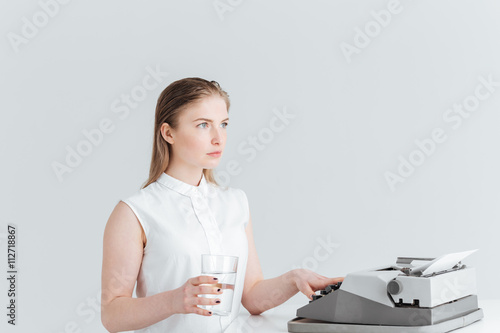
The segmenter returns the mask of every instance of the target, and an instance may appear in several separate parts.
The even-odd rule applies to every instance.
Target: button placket
[[[222,239],[220,231],[218,227],[213,218],[209,208],[206,202],[202,197],[201,193],[197,190],[193,190],[193,194],[191,197],[196,214],[200,223],[204,229],[211,252],[212,253],[221,253],[221,249],[220,245]]]

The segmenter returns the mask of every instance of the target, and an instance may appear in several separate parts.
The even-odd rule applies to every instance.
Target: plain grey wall
[[[500,298],[497,282],[500,163],[499,153],[500,57],[500,26],[498,1],[251,1],[229,0],[153,2],[125,1],[94,2],[45,0],[4,3],[0,14],[2,59],[2,118],[0,131],[2,164],[2,213],[0,240],[5,259],[7,223],[18,225],[18,330],[59,333],[74,326],[82,332],[101,332],[99,305],[103,230],[115,203],[135,192],[146,179],[149,169],[155,103],[162,89],[176,79],[193,76],[216,80],[229,92],[232,102],[226,151],[217,170],[231,186],[244,189],[249,198],[256,243],[265,277],[274,277],[296,267],[309,267],[326,276],[339,276],[354,271],[393,263],[398,255],[429,256],[480,248],[466,263],[477,267],[480,299]],[[90,143],[84,132],[94,133],[99,126],[108,133]],[[70,150],[88,152],[80,160],[66,160]],[[1,279],[2,304],[6,304],[7,280]],[[59,177],[53,165],[68,167]],[[128,107],[122,99],[125,95],[134,95]],[[389,172],[394,182],[392,188],[386,178]],[[15,330],[3,320],[0,327]]]

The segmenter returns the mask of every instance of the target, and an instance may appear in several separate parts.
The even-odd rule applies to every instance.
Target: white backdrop
[[[0,14],[2,62],[1,89],[2,218],[0,228],[3,273],[7,275],[7,225],[17,225],[17,326],[7,325],[7,279],[1,278],[2,330],[25,332],[105,332],[100,322],[100,286],[103,230],[114,205],[139,189],[149,172],[155,102],[161,91],[172,81],[193,75],[216,81],[229,93],[232,102],[226,150],[217,171],[222,183],[245,190],[248,195],[258,253],[266,279],[298,267],[306,267],[328,276],[340,276],[353,271],[394,263],[397,256],[437,256],[450,252],[481,249],[465,262],[478,268],[479,299],[500,298],[497,282],[500,182],[499,134],[500,76],[500,26],[498,1],[373,1],[246,1],[238,0],[194,1],[33,1],[3,2]]]

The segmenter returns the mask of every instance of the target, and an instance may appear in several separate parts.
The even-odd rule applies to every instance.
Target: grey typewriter
[[[478,306],[475,269],[462,264],[463,259],[477,250],[449,254],[436,258],[424,258],[398,257],[395,265],[347,274],[343,281],[335,285],[330,285],[313,296],[313,300],[296,311],[297,318],[288,321],[288,332],[347,332],[360,333],[373,332],[396,333],[417,332],[421,333],[448,332],[468,325],[483,318],[483,311]]]

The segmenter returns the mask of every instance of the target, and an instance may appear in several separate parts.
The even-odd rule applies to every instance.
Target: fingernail
[[[219,279],[214,277],[213,280],[217,280]]]
[[[209,312],[210,316],[212,313],[213,312]]]
[[[220,292],[221,289],[217,289],[217,292]]]
[[[220,303],[220,300],[218,300],[214,303]]]

